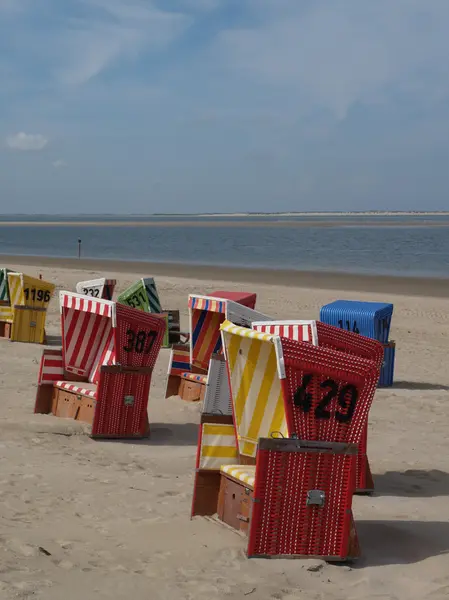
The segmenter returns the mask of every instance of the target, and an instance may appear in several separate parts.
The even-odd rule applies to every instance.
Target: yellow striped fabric
[[[287,437],[287,430],[284,405],[280,381],[277,368],[277,359],[274,342],[275,336],[233,325],[229,321],[225,321],[221,327],[223,342],[225,349],[230,375],[231,393],[234,409],[238,446],[241,454],[252,457],[256,455],[258,439],[262,437],[270,437],[273,432],[278,432]]]
[[[10,296],[10,302],[12,309],[16,305],[25,305],[23,291],[23,275],[19,273],[9,273],[8,276],[8,280]]]
[[[8,322],[12,323],[13,318],[13,314],[12,310],[10,306],[0,306],[0,321],[4,322]]]
[[[238,454],[236,444],[234,425],[204,423],[202,426],[202,434],[199,465],[199,469],[214,470],[219,470],[222,465],[231,464],[236,462]]]
[[[236,325],[227,320],[221,324],[220,329],[225,332],[234,334],[242,337],[260,340],[261,341],[268,341],[272,342],[275,336],[272,334],[260,332],[240,326]]]
[[[250,487],[254,488],[255,478],[255,471],[256,467],[251,465],[226,465],[221,467],[220,471],[246,484]]]

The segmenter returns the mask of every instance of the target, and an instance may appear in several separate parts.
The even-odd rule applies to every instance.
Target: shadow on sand
[[[412,469],[404,472],[390,471],[383,474],[374,475],[375,495],[382,496],[411,497],[421,497],[426,498],[442,496],[449,496],[449,474],[445,472],[435,469],[431,470],[418,470]]]
[[[393,385],[393,389],[416,390],[428,391],[435,390],[445,391],[449,391],[449,386],[441,384],[426,382],[397,381],[395,381]]]
[[[353,568],[362,568],[367,567],[417,563],[433,556],[449,554],[449,523],[432,521],[427,522],[419,521],[367,521],[361,520],[356,522],[356,526],[363,556],[352,564]]]
[[[149,437],[141,439],[99,439],[96,441],[106,442],[151,446],[197,446],[199,429],[198,423],[150,423],[150,433]]]

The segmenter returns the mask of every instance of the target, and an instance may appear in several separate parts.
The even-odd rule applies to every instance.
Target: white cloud
[[[16,133],[18,134],[11,135],[6,138],[6,143],[9,148],[14,150],[27,151],[39,151],[45,148],[48,143],[48,139],[44,136],[40,134],[27,134],[23,132]]]
[[[337,118],[344,118],[350,108],[358,102],[371,102],[373,98],[377,100],[393,90],[415,89],[423,98],[429,94],[439,97],[447,95],[449,88],[447,58],[449,47],[447,29],[449,22],[449,2],[445,0],[394,0],[379,0],[370,4],[356,0],[316,0],[311,4],[294,0],[281,0],[282,11],[278,0],[276,12],[273,0],[247,0],[247,6],[254,10],[256,25],[242,29],[231,29],[222,33],[219,40],[219,49],[232,70],[251,76],[258,82],[287,89],[298,98],[298,108],[320,106],[332,111]]]
[[[67,167],[67,163],[62,159],[57,159],[52,163],[53,167],[58,168],[62,168]]]
[[[192,22],[192,18],[183,13],[167,12],[156,8],[152,3],[139,0],[81,0],[85,7],[89,10],[89,16],[83,19],[71,20],[57,40],[62,53],[63,66],[57,70],[57,76],[62,83],[73,85],[84,84],[101,73],[122,57],[129,59],[135,58],[142,51],[148,49],[159,49],[168,45],[184,31]]]

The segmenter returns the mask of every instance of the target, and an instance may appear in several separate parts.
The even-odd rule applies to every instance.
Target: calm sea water
[[[78,248],[77,239],[82,238],[82,257],[192,264],[238,266],[361,273],[449,277],[449,216],[403,216],[280,217],[224,217],[224,220],[238,223],[238,227],[222,224],[207,227],[195,226],[196,217],[137,217],[73,217],[69,226],[22,225],[0,226],[0,254],[63,257],[77,257]],[[114,221],[164,221],[165,225],[156,227],[114,226]],[[43,217],[21,217],[22,220],[46,221],[68,219]],[[303,221],[307,226],[295,227],[289,226],[289,221]],[[187,226],[173,226],[169,222],[184,220]],[[216,221],[216,217],[205,217],[200,222]],[[87,226],[78,223],[87,220],[95,222]],[[97,225],[101,221],[110,221],[107,227]],[[18,221],[16,215],[1,220]],[[257,227],[249,225],[249,221],[258,221]]]

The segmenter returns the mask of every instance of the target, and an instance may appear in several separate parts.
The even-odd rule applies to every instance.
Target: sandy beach
[[[395,303],[391,336],[397,343],[395,386],[377,391],[370,414],[368,450],[377,492],[372,496],[355,497],[353,506],[363,557],[352,566],[334,566],[315,560],[248,560],[244,554],[244,539],[228,529],[200,518],[189,519],[200,407],[164,397],[169,350],[161,350],[153,378],[148,409],[152,437],[138,442],[92,441],[84,424],[32,413],[41,347],[0,340],[0,380],[2,400],[0,414],[0,516],[0,599],[37,598],[48,600],[110,599],[117,600],[203,600],[252,598],[256,600],[349,600],[372,599],[437,600],[449,597],[449,371],[446,364],[449,345],[449,303],[447,281],[298,273],[295,278],[281,271],[251,273],[244,270],[153,265],[152,270],[137,263],[126,263],[35,258],[22,265],[0,256],[3,265],[49,280],[60,289],[74,290],[77,281],[104,276],[118,279],[118,293],[143,274],[155,276],[164,309],[180,309],[183,328],[187,329],[187,294],[222,289],[255,291],[258,295],[257,309],[276,318],[318,318],[320,306],[338,298],[389,301]],[[49,344],[60,345],[59,305],[56,297],[52,300],[47,320]]]

